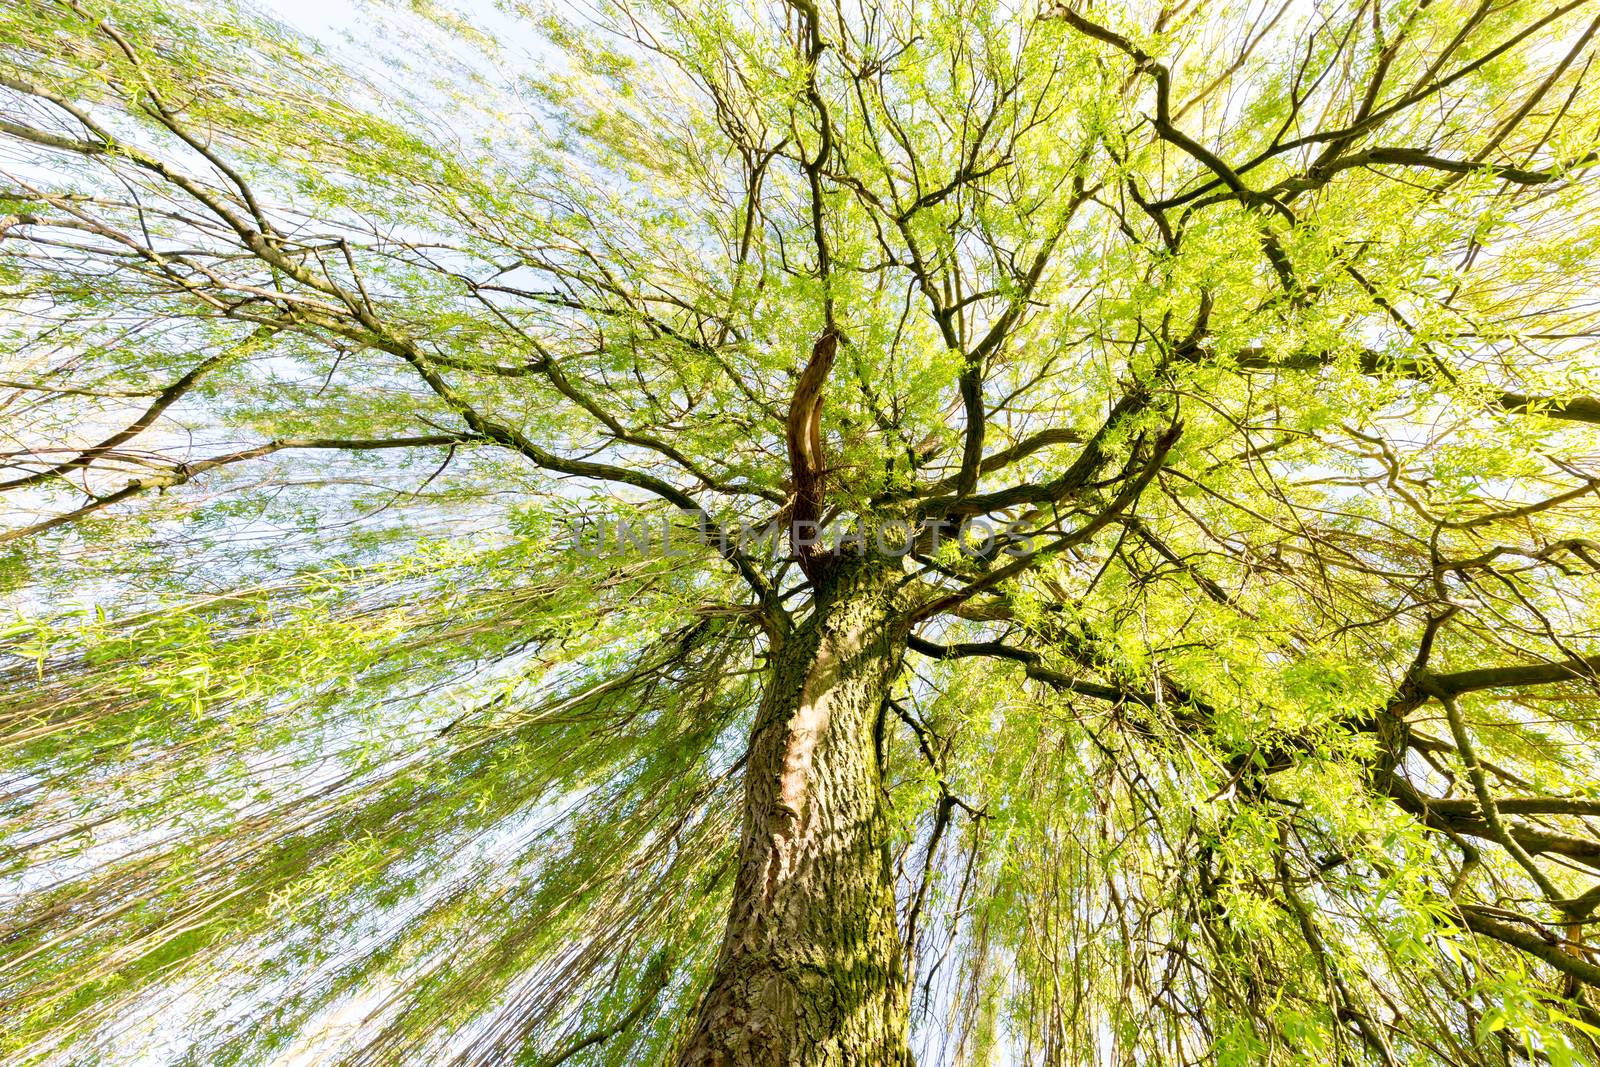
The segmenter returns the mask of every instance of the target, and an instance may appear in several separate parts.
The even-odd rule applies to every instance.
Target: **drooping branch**
[[[264,457],[280,451],[301,449],[355,452],[395,449],[443,447],[488,440],[472,433],[441,434],[385,439],[345,439],[289,438],[276,440],[235,452],[197,460],[174,463],[167,469],[133,479],[120,488],[73,510],[21,528],[0,532],[0,544],[32,536],[60,526],[152,490],[163,490],[181,485],[208,471]]]
[[[523,432],[487,414],[449,383],[419,340],[388,321],[353,261],[346,255],[350,278],[338,278],[311,248],[298,248],[272,225],[265,198],[252,189],[244,174],[184,123],[179,113],[143,89],[120,87],[135,96],[144,91],[150,113],[162,127],[221,171],[232,188],[217,188],[185,172],[150,148],[126,143],[77,102],[31,80],[0,72],[0,86],[55,107],[76,122],[91,139],[62,138],[11,122],[0,131],[37,146],[84,157],[114,168],[124,159],[222,222],[221,235],[234,245],[216,256],[219,262],[253,261],[271,272],[271,281],[254,286],[226,278],[188,253],[162,254],[145,228],[138,236],[121,233],[87,219],[73,202],[54,198],[55,205],[76,214],[98,234],[125,246],[174,282],[180,293],[201,301],[209,312],[259,322],[250,305],[262,303],[277,307],[280,314],[262,325],[336,337],[400,358],[468,429],[472,437],[513,450],[548,471],[641,488],[696,516],[762,604],[777,608],[771,585],[707,511],[687,492],[662,477],[625,465],[566,457],[537,444]],[[89,464],[150,425],[216,361],[204,362],[162,396],[130,427],[55,468],[26,475],[26,485]],[[171,481],[165,476],[124,489],[28,531],[37,532]],[[94,28],[111,39],[119,54],[132,49],[126,39],[105,24]],[[564,394],[578,401],[578,391],[563,379]],[[645,448],[661,443],[625,433]],[[243,302],[224,302],[217,294],[230,291]],[[622,428],[615,419],[600,420],[615,432]],[[674,449],[652,448],[674,459]],[[177,271],[181,265],[203,281]],[[214,232],[196,222],[198,232]],[[138,67],[137,53],[127,58]]]

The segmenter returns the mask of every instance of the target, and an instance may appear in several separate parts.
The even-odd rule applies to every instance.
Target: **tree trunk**
[[[768,1067],[905,1064],[908,1011],[881,787],[882,711],[905,649],[906,625],[894,602],[900,569],[880,560],[835,559],[820,580],[814,614],[775,651],[768,691],[754,725],[748,752],[741,853],[724,945],[678,1067]]]

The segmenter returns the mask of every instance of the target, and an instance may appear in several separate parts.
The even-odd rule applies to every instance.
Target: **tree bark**
[[[819,580],[814,613],[774,651],[769,687],[750,736],[740,857],[728,923],[716,968],[678,1061],[679,1067],[834,1067],[838,1065],[904,1065],[908,1011],[881,785],[882,712],[905,649],[907,624],[895,601],[901,569],[883,560],[834,559]]]

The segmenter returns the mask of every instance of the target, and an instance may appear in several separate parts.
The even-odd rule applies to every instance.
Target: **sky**
[[[358,25],[361,19],[360,0],[255,0],[254,7],[288,24],[315,36],[329,36]]]

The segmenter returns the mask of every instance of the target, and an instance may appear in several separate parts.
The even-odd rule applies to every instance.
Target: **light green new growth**
[[[823,563],[694,536],[798,515],[815,484],[830,530],[942,518],[1028,532],[1036,555],[917,549],[904,566],[908,649],[878,717],[881,799],[917,1064],[1600,1065],[1600,124],[1594,0],[1239,0],[786,2],[402,3],[364,7],[356,40],[315,39],[229,0],[18,0],[0,6],[0,595],[0,1062],[19,1064],[654,1065],[680,1055],[718,962],[746,833],[746,751],[772,668],[828,580]],[[836,327],[839,349],[821,388],[821,469],[793,464],[801,375]],[[574,524],[614,519],[674,532],[689,553],[575,551]]]

